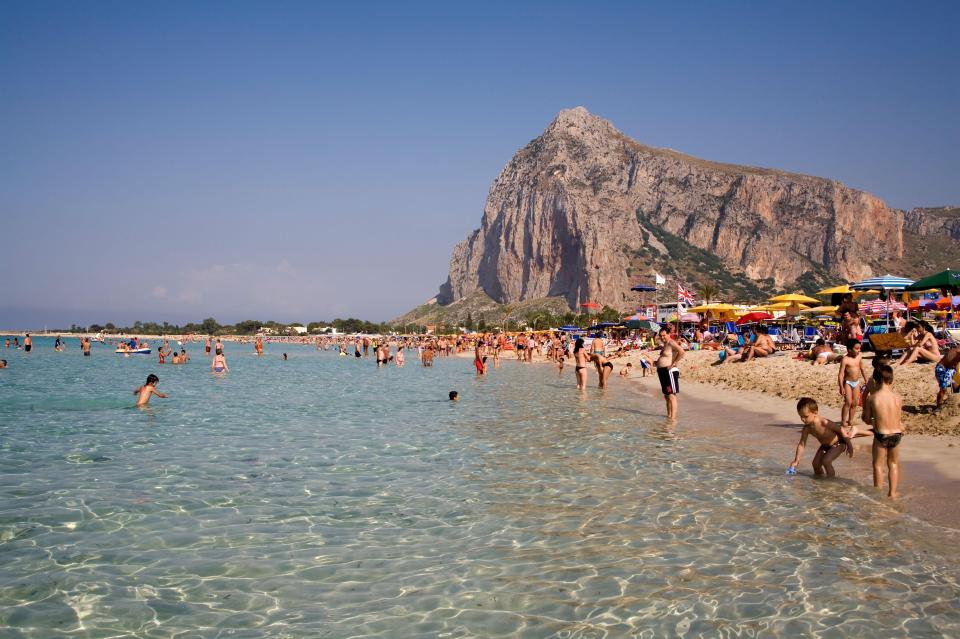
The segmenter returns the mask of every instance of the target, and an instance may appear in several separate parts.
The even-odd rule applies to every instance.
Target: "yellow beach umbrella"
[[[732,311],[737,309],[738,307],[729,304],[719,303],[701,305],[687,309],[688,312],[694,312],[699,313],[711,311],[718,312]]]
[[[818,306],[815,307],[803,309],[799,312],[806,314],[825,315],[830,315],[834,314],[838,310],[838,306]]]
[[[796,303],[797,304],[808,304],[810,303],[819,304],[821,301],[802,294],[784,294],[769,299],[768,301],[772,303],[787,303],[788,305]]]
[[[855,292],[851,289],[849,284],[844,284],[821,290],[815,293],[817,295],[826,295],[839,294],[851,293]]]
[[[852,293],[854,297],[857,297],[870,294],[877,294],[881,291],[875,290],[860,291],[851,289],[850,284],[844,284],[821,290],[815,293],[815,295],[828,295]]]

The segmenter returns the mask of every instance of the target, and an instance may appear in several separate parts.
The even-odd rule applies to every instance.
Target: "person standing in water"
[[[83,354],[83,356],[88,357],[91,355],[91,341],[89,337],[82,337],[81,340],[81,347]]]
[[[162,398],[167,398],[167,395],[156,390],[159,379],[155,374],[149,374],[144,385],[134,390],[133,394],[138,395],[136,406],[141,407],[147,406],[152,395]]]
[[[225,357],[223,354],[222,350],[218,350],[211,362],[211,370],[215,373],[225,373],[229,371]]]
[[[661,328],[657,335],[657,339],[661,346],[661,351],[656,363],[658,376],[665,401],[668,420],[672,421],[676,420],[678,411],[679,377],[680,373],[676,366],[684,355],[684,351],[670,335],[666,328]]]
[[[30,334],[26,334],[23,343],[23,347],[25,352],[30,352],[32,349],[32,339]]]
[[[584,340],[581,338],[577,338],[574,348],[575,371],[577,386],[577,390],[585,390],[587,381],[587,366],[588,358],[586,350],[584,346]]]

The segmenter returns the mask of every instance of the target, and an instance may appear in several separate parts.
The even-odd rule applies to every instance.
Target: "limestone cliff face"
[[[960,241],[960,207],[942,207],[940,208],[916,208],[904,213],[905,219],[904,230],[919,236],[941,236]]]
[[[562,296],[573,307],[587,300],[621,307],[632,285],[641,279],[627,274],[645,248],[655,247],[659,254],[671,252],[649,232],[665,233],[716,256],[731,273],[784,287],[810,271],[830,274],[840,280],[853,281],[873,274],[878,252],[893,258],[903,253],[903,215],[874,196],[830,180],[765,169],[708,162],[670,150],[649,148],[623,135],[608,122],[580,107],[561,112],[544,133],[518,152],[492,183],[480,227],[454,249],[448,281],[441,287],[438,302],[448,304],[480,290],[502,304],[549,296]]]

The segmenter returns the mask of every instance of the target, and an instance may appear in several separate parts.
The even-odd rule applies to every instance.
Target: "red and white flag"
[[[682,286],[678,282],[677,287],[677,299],[678,303],[693,304],[695,300],[694,294]]]

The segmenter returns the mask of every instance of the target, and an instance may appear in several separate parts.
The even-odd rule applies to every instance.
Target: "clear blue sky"
[[[830,177],[877,194],[895,207],[960,204],[960,63],[958,2],[807,2],[575,3],[553,2],[401,3],[245,2],[30,2],[0,2],[0,216],[2,226],[0,328],[98,322],[270,319],[301,322],[350,316],[384,321],[430,298],[446,276],[451,248],[478,225],[489,184],[517,149],[541,133],[559,110],[581,104],[647,145],[671,147],[703,158],[771,167]]]

